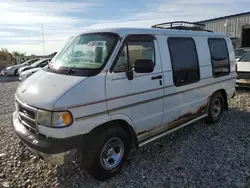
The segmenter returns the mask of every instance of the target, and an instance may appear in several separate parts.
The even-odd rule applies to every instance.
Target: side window
[[[27,63],[30,65],[35,62],[39,60],[33,60]]]
[[[115,72],[126,72],[128,69],[128,64],[130,67],[134,67],[134,62],[138,59],[151,59],[155,64],[154,46],[153,41],[128,41],[126,45],[123,48],[123,49],[120,54],[115,66],[113,70]]]
[[[228,75],[230,72],[230,64],[228,51],[227,46],[225,39],[221,39],[217,38],[218,39],[208,39],[208,41],[211,57],[212,62],[213,72],[214,77],[218,77]]]
[[[248,52],[238,61],[241,62],[250,62],[250,52]]]
[[[129,60],[129,64],[132,68],[134,66],[134,62],[138,59],[151,59],[154,63],[154,48],[153,41],[145,41],[136,42],[138,41],[134,41],[132,42],[128,42],[128,48]]]
[[[44,61],[44,62],[40,64],[40,67],[43,67],[47,65],[48,64],[48,60]]]
[[[198,58],[195,43],[193,39],[189,38],[172,37],[168,39],[168,44],[171,58],[173,75],[173,79],[175,86],[181,86],[193,83],[198,82],[200,78],[200,74],[199,67]]]
[[[120,54],[118,60],[117,58],[116,64],[113,70],[115,73],[122,72],[126,72],[128,69],[128,58],[127,49],[127,45],[125,45],[122,50]]]

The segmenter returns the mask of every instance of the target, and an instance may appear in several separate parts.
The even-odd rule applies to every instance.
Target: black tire
[[[17,68],[14,72],[14,76],[17,76],[18,69]]]
[[[210,102],[208,108],[208,116],[206,120],[207,123],[213,124],[219,122],[222,117],[224,113],[224,98],[221,92],[215,92],[211,97]]]
[[[92,133],[91,132],[89,139],[89,146],[84,149],[82,157],[82,162],[83,162],[82,166],[85,170],[86,172],[92,176],[97,180],[103,181],[117,174],[120,170],[126,160],[129,150],[130,146],[128,138],[126,134],[122,128],[118,125],[113,126],[113,125],[109,127]],[[105,166],[104,162],[102,162],[110,150],[107,153],[103,152],[103,148],[106,151],[105,149],[106,143],[117,139],[122,142],[124,147],[123,152],[123,154],[119,162],[119,163],[114,160],[113,161],[117,165],[110,169],[105,169],[104,166]],[[111,163],[113,158],[111,157],[105,162],[109,164],[107,161],[111,160],[110,164]],[[116,153],[115,149],[112,151]]]

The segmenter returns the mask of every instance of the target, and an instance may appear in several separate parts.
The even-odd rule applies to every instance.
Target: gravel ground
[[[14,109],[14,92],[19,82],[0,83],[0,139],[0,187],[75,187],[162,187],[221,187],[250,187],[250,99],[250,90],[238,90],[237,96],[230,102],[230,109],[226,112],[222,121],[215,125],[206,125],[202,122],[198,122],[148,145],[131,154],[122,171],[116,177],[104,182],[98,182],[89,177],[75,164],[58,167],[54,167],[35,157],[18,141],[10,125],[11,114]]]

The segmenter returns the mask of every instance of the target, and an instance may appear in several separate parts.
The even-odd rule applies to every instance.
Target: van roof
[[[173,35],[192,36],[210,36],[217,37],[215,36],[222,37],[228,37],[227,35],[223,34],[216,33],[212,32],[202,31],[181,30],[175,29],[167,29],[149,28],[108,28],[104,29],[98,29],[86,31],[81,34],[100,32],[107,32],[116,33],[123,37],[130,34],[144,34],[163,35]]]

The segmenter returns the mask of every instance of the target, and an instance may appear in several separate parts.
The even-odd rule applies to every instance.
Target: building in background
[[[214,32],[226,34],[230,36],[233,43],[234,47],[250,47],[250,12],[246,12],[244,13],[238,14],[221,17],[197,22],[195,23],[200,23],[205,24],[207,30],[210,30]]]

